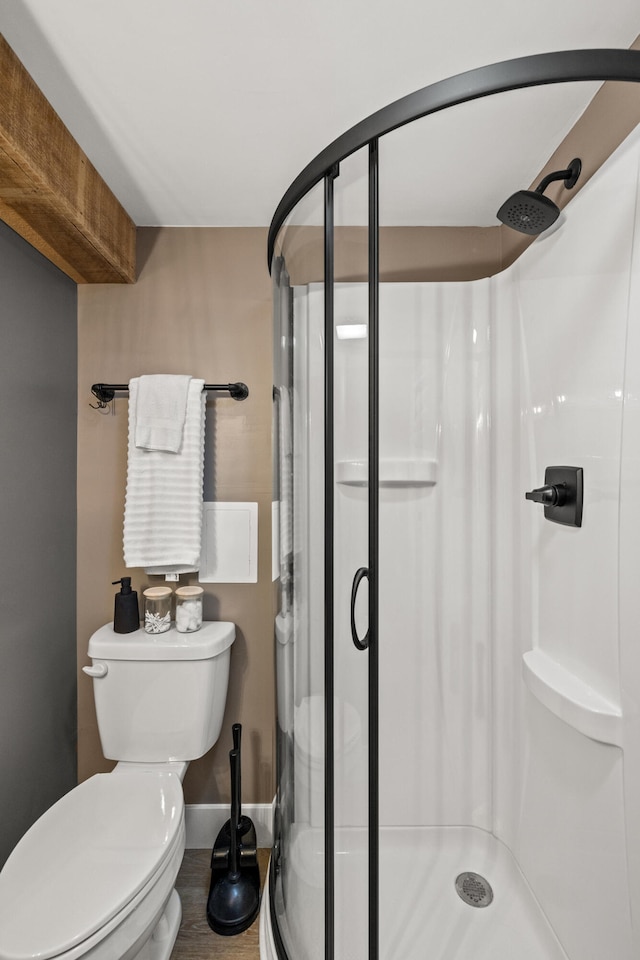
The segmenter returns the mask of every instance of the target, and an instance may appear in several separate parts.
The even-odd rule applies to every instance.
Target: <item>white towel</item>
[[[135,435],[135,444],[139,449],[179,452],[182,443],[190,376],[162,374],[135,378],[138,382]]]
[[[138,394],[137,377],[129,384],[129,431],[127,480],[124,522],[124,559],[126,567],[144,567],[149,574],[190,572],[199,569],[202,531],[205,403],[204,380],[190,379],[182,444],[178,453],[145,450],[137,447],[135,441]]]

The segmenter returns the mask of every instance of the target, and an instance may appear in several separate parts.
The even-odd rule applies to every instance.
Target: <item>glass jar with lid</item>
[[[144,622],[144,628],[147,633],[154,634],[160,634],[169,630],[171,625],[171,600],[172,590],[168,587],[151,587],[144,590],[144,605],[145,609]]]
[[[183,633],[193,632],[201,628],[203,617],[203,588],[199,586],[184,586],[177,589],[175,593],[176,599],[176,629]]]

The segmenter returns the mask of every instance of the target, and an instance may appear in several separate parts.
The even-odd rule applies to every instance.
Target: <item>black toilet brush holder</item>
[[[230,750],[231,798],[231,815],[220,830],[212,848],[211,867],[212,873],[206,912],[208,925],[215,932],[224,936],[236,935],[249,928],[257,917],[260,905],[260,883],[255,826],[250,818],[241,815],[241,757],[240,753],[241,725],[236,723],[233,728],[234,749]]]

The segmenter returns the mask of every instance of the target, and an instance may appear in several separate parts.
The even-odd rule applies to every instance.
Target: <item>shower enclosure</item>
[[[640,361],[640,221],[636,213],[640,170],[640,52],[576,51],[531,57],[483,68],[424,89],[371,116],[328,147],[294,181],[273,218],[268,252],[274,287],[274,409],[276,570],[277,780],[273,849],[261,918],[262,960],[633,960],[640,955],[640,590]],[[594,163],[588,138],[581,145],[583,183],[553,228],[532,242],[501,225],[468,225],[463,185],[447,179],[449,152],[479,144],[468,160],[486,181],[487,202],[493,211],[518,184],[509,179],[510,158],[530,150],[532,183],[548,159],[560,170],[578,155],[539,156],[535,122],[580,116],[603,80],[622,92],[634,121],[620,135],[607,162]],[[544,474],[553,467],[573,468],[583,479],[583,513],[560,517],[524,495],[557,482],[562,498],[572,491]],[[419,184],[435,177],[441,186],[430,210],[423,209]],[[506,130],[501,109],[519,97],[522,125]],[[548,191],[561,207],[567,199],[561,182]],[[557,145],[570,134],[557,120]]]

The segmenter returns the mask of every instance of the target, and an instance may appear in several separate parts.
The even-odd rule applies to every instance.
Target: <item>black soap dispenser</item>
[[[139,612],[137,592],[131,589],[131,577],[123,577],[119,580],[113,581],[113,585],[121,584],[121,591],[115,595],[114,614],[114,632],[122,634],[130,633],[140,628]]]

